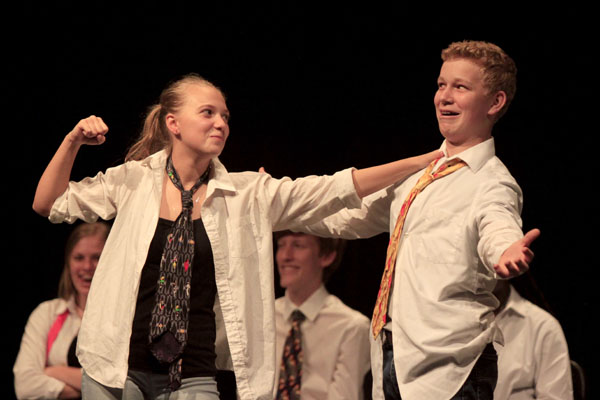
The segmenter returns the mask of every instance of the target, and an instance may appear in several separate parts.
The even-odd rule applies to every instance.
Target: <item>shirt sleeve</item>
[[[110,220],[116,216],[119,192],[121,187],[126,185],[129,173],[126,164],[106,170],[106,173],[100,172],[94,177],[86,178],[78,182],[70,181],[65,192],[55,200],[49,216],[49,220],[54,223],[59,223],[63,222],[72,223],[76,220],[80,219],[86,222],[93,222],[100,218],[106,220]]]
[[[298,225],[291,228],[292,230],[327,237],[337,237],[351,240],[355,239],[372,237],[381,233],[389,231],[390,217],[390,207],[395,195],[394,190],[394,185],[365,197],[362,202],[361,208],[350,209],[346,208],[311,225]]]
[[[258,178],[260,183],[261,193],[268,208],[274,231],[289,229],[294,225],[302,226],[314,223],[344,208],[360,208],[361,200],[356,193],[352,176],[352,167],[329,176],[310,176],[293,180],[288,178],[278,179],[271,178],[268,174],[260,174]]]
[[[503,252],[513,243],[523,237],[521,228],[522,192],[515,180],[510,177],[503,177],[499,179],[492,179],[488,182],[484,183],[476,199],[477,205],[476,220],[479,237],[477,249],[480,258],[489,270],[493,272],[495,277],[500,278],[495,273],[493,267],[499,260]]]
[[[365,318],[357,321],[349,327],[345,333],[343,341],[340,346],[332,382],[328,389],[328,399],[340,399],[357,400],[362,399],[364,378],[370,367],[369,321]]]
[[[22,339],[20,349],[13,370],[14,376],[15,392],[18,399],[43,398],[57,398],[66,384],[54,378],[45,375],[44,371],[46,364],[46,352],[47,336],[55,315],[48,301],[39,305],[31,314],[26,325]]]

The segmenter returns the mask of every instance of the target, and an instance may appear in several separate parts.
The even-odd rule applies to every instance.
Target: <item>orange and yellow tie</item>
[[[407,197],[402,206],[393,232],[387,250],[386,263],[372,319],[372,328],[374,337],[376,338],[387,321],[387,311],[389,299],[389,294],[394,274],[394,269],[397,256],[398,247],[403,227],[409,208],[416,196],[428,186],[433,181],[444,176],[448,175],[466,165],[465,162],[459,159],[452,159],[442,165],[436,172],[431,173],[439,158],[428,166],[423,176],[420,178]]]

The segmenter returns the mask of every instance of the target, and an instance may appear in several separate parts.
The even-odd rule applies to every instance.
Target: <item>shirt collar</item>
[[[217,189],[227,191],[236,192],[236,189],[231,179],[227,170],[216,156],[212,160],[213,169],[210,174],[210,178],[207,190],[207,198]],[[168,158],[168,152],[165,150],[161,150],[151,155],[142,161],[142,165],[146,165],[153,169],[164,169]]]
[[[451,157],[447,158],[447,152],[446,148],[447,144],[445,139],[440,148],[440,150],[446,155],[438,163],[439,166],[444,162],[451,159],[458,158],[464,161],[469,167],[475,173],[485,165],[485,163],[495,155],[495,145],[494,138],[490,136],[490,138]]]
[[[55,310],[55,315],[57,316],[62,314],[66,311],[68,310],[70,314],[77,314],[77,306],[75,300],[75,295],[71,295],[68,300],[63,300],[60,304]]]
[[[504,308],[499,314],[499,316],[510,311],[515,313],[523,318],[525,316],[525,312],[524,307],[526,304],[526,300],[522,297],[519,294],[511,285],[510,288],[510,293]]]
[[[311,322],[315,320],[318,314],[324,305],[329,293],[322,284],[312,295],[299,306],[296,306],[289,298],[286,291],[283,314],[285,320],[287,321],[290,317],[293,311],[297,309],[301,311]]]
[[[234,185],[228,172],[225,167],[220,161],[217,156],[212,159],[213,170],[211,172],[211,178],[209,181],[207,193],[207,197],[211,194],[213,190],[218,189],[226,191],[236,192],[237,191]]]
[[[148,166],[153,169],[164,168],[168,155],[167,150],[162,150],[153,154],[142,160],[141,161],[141,165]]]

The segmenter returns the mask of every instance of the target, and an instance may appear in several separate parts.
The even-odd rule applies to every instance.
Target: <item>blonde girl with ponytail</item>
[[[237,396],[241,399],[272,399],[275,371],[275,349],[272,232],[300,225],[310,225],[342,209],[360,207],[362,197],[388,186],[422,168],[439,155],[437,151],[375,167],[359,170],[348,168],[330,176],[314,176],[292,180],[288,178],[276,179],[265,173],[253,172],[229,173],[219,159],[229,136],[229,110],[221,89],[194,73],[173,82],[162,92],[156,105],[150,108],[139,139],[128,151],[125,163],[78,182],[70,182],[70,172],[81,145],[102,145],[109,128],[100,117],[91,116],[82,120],[67,134],[39,181],[33,205],[35,211],[56,223],[82,220],[115,219],[95,274],[79,336],[77,353],[84,371],[83,397],[96,399],[141,398],[143,392],[159,395],[170,392],[182,392],[199,399],[218,399],[215,372],[226,364],[235,374]],[[151,333],[161,324],[163,306],[182,295],[187,323],[176,332],[167,331],[156,337]],[[185,212],[189,210],[194,233],[193,240],[176,244],[183,236],[173,235],[173,227]],[[181,248],[187,242],[193,247],[192,263],[165,260],[171,246]],[[167,324],[180,317],[181,307],[175,303]],[[157,349],[176,349],[166,363]],[[183,278],[174,280],[188,283],[179,286],[168,278],[172,272]]]

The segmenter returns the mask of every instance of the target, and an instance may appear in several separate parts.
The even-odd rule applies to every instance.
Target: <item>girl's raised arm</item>
[[[97,145],[104,143],[108,127],[100,117],[91,116],[80,121],[66,136],[40,178],[36,191],[33,204],[33,209],[39,214],[46,217],[49,216],[51,208],[55,201],[67,188],[75,158],[82,144]]]

